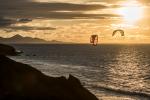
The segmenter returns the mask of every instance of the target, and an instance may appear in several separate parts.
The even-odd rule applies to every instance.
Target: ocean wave
[[[120,95],[123,95],[132,97],[143,98],[147,100],[149,100],[150,98],[150,94],[145,92],[140,91],[136,91],[124,90],[120,89],[112,88],[108,86],[103,86],[91,85],[90,87],[93,89],[95,89],[99,91],[104,91],[108,93]]]

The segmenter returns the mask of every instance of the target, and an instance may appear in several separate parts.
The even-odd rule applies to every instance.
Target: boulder
[[[87,89],[83,87],[79,80],[75,77],[71,75],[70,75],[68,79],[67,79],[64,77],[52,77],[44,75],[43,73],[38,70],[34,68],[29,65],[17,62],[3,55],[0,55],[0,100],[7,100],[9,99],[14,100],[12,99],[19,100],[63,100],[98,100],[95,95],[94,95],[87,90]]]

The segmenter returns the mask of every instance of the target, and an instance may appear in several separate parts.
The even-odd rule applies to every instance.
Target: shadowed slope
[[[26,99],[45,100],[98,100],[97,98],[81,85],[80,81],[76,78],[73,76],[71,74],[67,80],[65,77],[60,77],[56,78],[47,76],[43,74],[39,71],[34,68],[31,67],[31,66],[17,62],[14,61],[4,56],[0,55],[0,99],[3,100],[7,99],[11,97],[11,99],[21,99],[19,100]]]

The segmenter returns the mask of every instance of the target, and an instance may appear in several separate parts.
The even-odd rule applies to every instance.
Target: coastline
[[[21,99],[22,100],[27,99],[32,100],[30,99],[43,100],[89,100],[98,100],[96,96],[94,95],[84,87],[83,86],[78,78],[77,78],[73,76],[71,75],[70,74],[68,79],[62,76],[63,77],[51,77],[44,74],[40,71],[36,69],[29,65],[14,61],[6,56],[12,56],[16,55],[16,51],[13,47],[5,45],[2,45],[0,51],[0,95],[0,99],[3,100],[13,99],[17,100]]]
[[[92,85],[87,83],[83,80],[79,78],[79,77],[74,74],[73,75],[82,81],[82,84],[84,84],[84,88],[85,87],[95,95],[96,95],[96,97],[100,100],[120,100],[124,99],[131,100],[149,100],[150,96],[149,94],[140,92],[132,91],[124,90],[116,89],[112,87],[108,86],[102,86],[104,85],[97,86],[92,84]],[[32,66],[36,68],[41,71],[40,66],[38,69],[37,67],[38,63],[36,66],[36,62],[38,62],[38,60],[28,60],[28,59],[20,61],[20,59],[16,59],[17,61],[22,62],[29,64],[33,63],[34,61],[34,64]],[[49,76],[57,77],[62,75],[60,74],[50,74],[43,71],[42,72],[45,74]],[[47,63],[48,66],[53,66],[51,67],[55,66],[55,64],[51,65]],[[60,70],[62,66],[57,64],[58,68],[60,68]],[[66,76],[66,77],[68,76],[64,75],[62,76]],[[44,63],[43,65],[45,65]],[[64,64],[63,66],[65,66]]]
[[[26,64],[21,64],[23,63],[16,62],[6,57],[1,55],[0,57],[1,63],[1,68],[0,72],[1,74],[0,76],[4,76],[6,77],[1,77],[0,81],[1,85],[1,93],[0,97],[3,98],[0,100],[4,100],[11,96],[11,98],[18,99],[25,99],[23,98],[30,99],[34,99],[39,100],[43,99],[56,100],[77,100],[75,99],[82,100],[98,100],[95,96],[82,86],[79,80],[73,76],[71,74],[67,80],[65,77],[53,77],[47,76],[43,74],[39,71],[32,67]]]
[[[87,65],[89,65],[87,63],[93,62],[95,60],[90,60],[86,59],[86,60],[86,64],[84,67],[84,64],[82,67],[82,63],[75,63],[71,64],[62,62],[58,61],[60,60],[59,58],[62,57],[63,61],[67,62],[68,61],[66,58],[74,59],[73,61],[75,61],[75,60],[74,56],[68,56],[66,55],[66,51],[60,52],[66,46],[62,45],[60,46],[56,46],[58,49],[55,49],[58,51],[54,51],[55,46],[48,45],[47,44],[45,49],[45,45],[37,45],[32,47],[32,45],[28,46],[30,47],[26,46],[22,45],[23,46],[13,46],[19,50],[25,51],[24,52],[22,55],[18,56],[10,56],[10,58],[18,62],[24,63],[30,65],[35,68],[39,70],[43,73],[49,76],[58,77],[63,76],[68,77],[69,74],[71,74],[81,80],[82,84],[90,91],[100,99],[98,100],[120,100],[124,99],[131,100],[149,100],[149,93],[144,91],[148,90],[147,89],[142,91],[136,90],[134,90],[134,87],[130,86],[130,89],[129,89],[125,87],[120,88],[119,86],[120,80],[118,83],[118,87],[112,84],[112,85],[108,83],[108,84],[104,82],[106,80],[103,80],[103,74],[102,74],[105,70],[107,68],[111,68],[109,65],[105,66],[102,65],[104,64],[99,64],[102,66],[86,66]],[[80,46],[73,45],[64,49],[67,50],[72,50],[72,48],[73,47],[75,48],[73,50],[76,51],[78,50],[79,51],[74,54],[76,54],[77,58],[83,57],[83,61],[84,61],[84,57],[88,57],[90,56],[86,56],[87,54],[92,53],[92,54],[97,56],[96,50],[100,50],[110,47],[108,46],[103,46],[100,48],[99,49],[91,47],[90,45],[90,47]],[[79,55],[82,50],[88,50],[89,53],[84,52],[86,55],[79,56],[81,55]],[[126,55],[126,53],[128,54],[128,51],[123,53],[123,55]],[[107,70],[106,74],[109,74],[109,70],[107,69],[106,72]],[[129,84],[131,81],[131,83],[135,81],[128,80]],[[41,55],[41,51],[44,51],[45,54],[43,55],[43,52]],[[119,67],[123,68],[120,66],[116,65],[114,67]],[[107,58],[107,63],[108,62],[112,62],[110,61],[108,61],[109,58]],[[94,49],[93,53],[90,51]],[[110,77],[110,80],[114,78],[112,77]],[[62,54],[60,55],[56,55],[60,53]],[[58,60],[54,58],[58,57],[58,59]],[[132,52],[132,49],[129,51],[130,52]],[[111,48],[113,47],[114,49],[114,46],[111,46]],[[29,50],[31,49],[31,46],[33,50]],[[48,57],[46,54],[49,54]],[[121,48],[123,47],[119,47],[117,48]],[[59,47],[60,48],[62,49],[59,50]],[[128,70],[129,72],[132,70]],[[132,48],[131,46],[129,49]],[[137,46],[135,47],[136,49],[137,47]],[[102,52],[98,53],[101,54],[101,53]],[[123,60],[124,59],[120,60],[123,61]],[[87,62],[87,61],[91,61],[89,62]],[[129,67],[132,68],[132,66]],[[80,47],[81,49],[79,50]],[[88,49],[91,48],[90,50]],[[109,53],[111,52],[106,52]],[[114,61],[113,59],[111,60]],[[95,63],[96,64],[99,62]],[[117,70],[120,71],[122,70]]]

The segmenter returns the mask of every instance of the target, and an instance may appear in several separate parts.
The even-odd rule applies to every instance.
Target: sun
[[[143,8],[140,6],[130,5],[126,5],[128,6],[124,6],[118,9],[117,12],[118,14],[122,16],[125,21],[130,22],[135,22],[139,20],[143,17]]]

